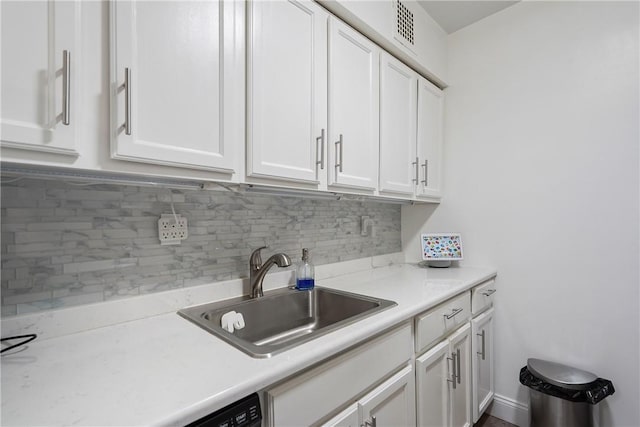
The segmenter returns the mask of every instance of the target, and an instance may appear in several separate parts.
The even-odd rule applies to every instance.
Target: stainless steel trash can
[[[599,378],[595,374],[558,363],[537,359],[530,358],[520,372],[520,382],[530,388],[530,404],[529,409],[530,427],[599,427],[599,402],[615,391],[611,381]]]

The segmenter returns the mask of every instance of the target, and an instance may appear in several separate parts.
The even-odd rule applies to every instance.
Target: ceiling
[[[450,0],[441,1],[423,0],[417,0],[418,4],[449,34],[495,13],[518,2],[514,1],[501,0],[497,1],[485,0],[466,1]]]

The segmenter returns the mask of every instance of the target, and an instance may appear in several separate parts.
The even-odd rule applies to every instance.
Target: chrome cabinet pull
[[[125,80],[124,84],[125,98],[125,122],[124,126],[126,135],[132,135],[131,126],[131,116],[132,112],[131,105],[131,68],[125,68]]]
[[[377,421],[375,416],[372,416],[372,419],[370,423],[367,419],[366,422],[365,420],[364,427],[377,427]]]
[[[482,330],[482,333],[476,335],[481,337],[481,352],[477,352],[478,355],[481,355],[482,360],[485,360],[485,330]]]
[[[415,165],[415,177],[412,181],[417,185],[419,181],[419,170],[420,168],[419,163],[419,159],[417,156],[415,162],[412,162],[412,165]]]
[[[422,164],[422,166],[424,169],[424,179],[420,181],[424,184],[425,188],[426,187],[428,186],[428,161],[426,158],[424,164]]]
[[[339,136],[339,140],[335,142],[336,152],[336,157],[337,159],[339,153],[340,160],[340,163],[335,163],[335,167],[339,172],[343,172],[343,136],[341,133]]]
[[[482,291],[482,295],[487,296],[489,296],[496,292],[496,289],[489,289],[487,290],[483,292]]]
[[[456,389],[456,353],[451,353],[452,357],[451,358],[447,357],[447,360],[451,360],[452,362],[452,369],[451,378],[453,379],[447,379],[447,382],[451,382],[454,390]]]
[[[463,308],[459,308],[457,309],[453,309],[451,313],[449,314],[444,314],[444,317],[448,320],[452,319],[452,318],[458,314],[463,311]]]
[[[316,150],[320,147],[320,154],[319,156],[317,155],[316,159],[320,158],[320,160],[316,160],[316,165],[319,165],[321,170],[324,170],[325,166],[325,130],[324,127],[321,131],[321,136],[316,138]],[[316,152],[318,155],[317,150]]]
[[[461,374],[460,376],[461,368],[461,358],[460,351],[459,347],[456,351],[457,355],[456,360],[457,363],[456,374],[458,384],[462,383],[461,382]]]
[[[63,50],[63,62],[62,73],[63,77],[62,86],[63,84],[62,97],[63,108],[62,113],[62,121],[63,125],[70,125],[70,119],[71,77],[71,53],[67,50]]]

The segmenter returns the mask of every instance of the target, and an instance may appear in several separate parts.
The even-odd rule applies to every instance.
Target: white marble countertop
[[[78,425],[83,426],[184,425],[251,393],[257,391],[356,344],[494,276],[496,271],[484,268],[456,267],[441,269],[430,269],[404,264],[371,269],[322,280],[317,285],[393,300],[399,305],[267,359],[252,358],[172,312],[117,324],[32,342],[22,351],[2,356],[1,371],[2,410],[0,424],[4,426]]]

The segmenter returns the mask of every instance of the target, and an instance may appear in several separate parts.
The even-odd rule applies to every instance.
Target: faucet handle
[[[250,268],[255,269],[259,269],[262,265],[260,250],[268,248],[268,246],[263,246],[258,248],[253,251],[250,257]]]

